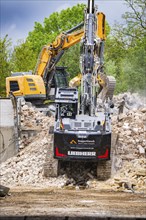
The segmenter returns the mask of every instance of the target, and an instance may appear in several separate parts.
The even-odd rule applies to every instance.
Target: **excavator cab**
[[[51,72],[53,73],[49,74],[49,80],[48,78],[49,85],[48,87],[49,91],[47,92],[48,96],[48,100],[49,99],[54,101],[55,99],[55,95],[58,87],[59,88],[64,88],[68,87],[68,74],[66,70],[67,67],[57,67]]]
[[[56,87],[56,89],[59,88],[64,88],[68,87],[68,79],[67,81],[68,74],[66,70],[67,67],[56,67],[56,70],[54,78],[55,83]]]

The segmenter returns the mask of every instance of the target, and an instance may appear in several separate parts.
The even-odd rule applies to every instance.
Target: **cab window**
[[[13,91],[18,91],[19,89],[18,81],[10,81],[10,91],[15,92]]]

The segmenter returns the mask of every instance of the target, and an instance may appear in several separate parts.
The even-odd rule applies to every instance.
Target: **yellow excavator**
[[[64,53],[64,51],[81,41],[84,35],[84,28],[83,30],[84,21],[75,27],[61,34],[56,38],[54,42],[43,47],[38,59],[34,75],[30,72],[14,72],[11,76],[6,78],[6,87],[7,97],[11,92],[16,97],[24,97],[26,101],[29,101],[34,103],[42,103],[45,99],[49,99],[54,100],[55,94],[58,87],[64,88],[68,86],[66,68],[62,67],[56,67],[56,65],[59,61]],[[97,26],[96,34],[99,39],[101,39],[103,43],[105,39],[105,15],[100,12],[96,16],[98,25]]]

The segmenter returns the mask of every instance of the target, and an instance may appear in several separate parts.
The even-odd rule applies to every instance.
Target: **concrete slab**
[[[10,99],[0,99],[0,127],[3,126],[1,127],[7,126],[5,127],[10,126],[14,126],[14,112],[12,103]]]
[[[9,158],[13,156],[17,153],[16,144],[16,138],[14,122],[14,113],[13,106],[11,100],[7,99],[0,99],[0,163],[3,162]]]

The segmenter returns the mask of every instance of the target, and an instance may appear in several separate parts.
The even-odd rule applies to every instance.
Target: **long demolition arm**
[[[35,71],[35,74],[40,76],[43,77],[44,83],[47,84],[48,83],[48,79],[51,72],[55,66],[57,64],[64,53],[65,50],[76,44],[80,42],[83,37],[84,33],[84,31],[82,28],[84,24],[83,22],[66,32],[61,34],[57,37],[53,43],[49,44],[46,46],[44,46],[39,56]],[[105,17],[103,13],[98,13],[97,16],[98,24],[99,24],[97,28],[96,33],[97,34],[99,38],[105,39],[104,16]],[[77,31],[75,30],[80,29]]]
[[[99,55],[100,47],[100,43],[101,41],[96,34],[97,32],[97,27],[98,21],[96,18],[97,11],[95,7],[94,6],[94,0],[88,0],[88,6],[85,11],[84,22],[84,34],[82,42],[81,67],[81,72],[82,76],[81,85],[81,95],[80,112],[83,114],[87,114],[93,116],[95,115],[96,103],[96,86],[97,70],[100,65],[100,59]]]
[[[94,115],[96,109],[97,103],[96,105],[97,96],[102,99],[103,103],[109,99],[111,100],[113,96],[115,85],[115,78],[111,76],[106,76],[103,69],[104,60],[103,59],[104,48],[105,34],[105,15],[102,13],[97,13],[97,9],[94,6],[94,0],[88,0],[88,6],[85,11],[84,26],[84,34],[82,42],[81,68],[81,74],[73,78],[69,83],[71,87],[79,86],[81,82],[81,97],[80,110],[82,114]],[[100,86],[100,89],[97,93],[97,81]]]

